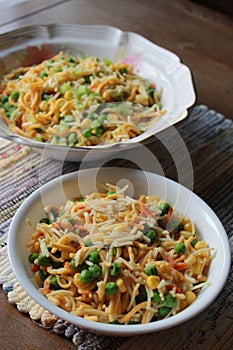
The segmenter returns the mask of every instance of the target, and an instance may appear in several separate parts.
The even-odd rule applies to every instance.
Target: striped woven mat
[[[41,185],[58,176],[78,169],[80,164],[65,162],[61,165],[57,160],[42,159],[41,155],[24,146],[18,145],[5,140],[0,140],[0,147],[0,284],[7,295],[9,302],[16,305],[19,311],[26,313],[31,319],[47,329],[70,339],[79,350],[89,350],[98,349],[103,350],[154,349],[181,349],[190,350],[194,348],[206,350],[222,349],[227,350],[232,347],[233,321],[233,274],[231,270],[226,284],[222,292],[210,307],[190,321],[184,324],[171,329],[152,334],[130,338],[108,337],[92,334],[78,327],[59,319],[45,310],[29,297],[19,284],[12,272],[7,255],[7,237],[8,229],[14,214],[22,202],[35,190]],[[194,107],[189,117],[175,127],[184,143],[191,158],[193,171],[193,190],[212,207],[222,222],[227,232],[233,252],[233,242],[232,238],[233,228],[233,180],[232,176],[233,154],[233,124],[231,120],[226,119],[220,114],[201,105]],[[164,141],[168,136],[165,130],[161,137],[148,145],[148,149],[155,153],[165,175],[176,180],[177,170],[169,157],[169,152],[164,145]],[[125,166],[125,161],[119,159],[108,161],[108,165]],[[151,170],[151,164],[147,164],[147,170]]]

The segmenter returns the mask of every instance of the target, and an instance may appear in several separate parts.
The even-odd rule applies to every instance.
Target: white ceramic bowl
[[[127,336],[153,332],[175,326],[188,320],[207,308],[215,299],[223,287],[227,277],[230,265],[230,249],[226,233],[221,223],[216,215],[208,205],[196,195],[186,188],[175,182],[156,174],[133,169],[119,168],[92,168],[69,174],[55,179],[44,185],[27,198],[18,210],[10,226],[8,244],[9,257],[14,274],[21,285],[30,296],[47,310],[63,319],[97,333],[109,335]],[[179,313],[169,318],[142,325],[121,325],[97,323],[72,315],[51,303],[37,289],[32,278],[31,266],[28,261],[28,251],[25,245],[29,241],[35,225],[43,215],[43,206],[50,204],[58,205],[75,196],[87,194],[98,189],[99,185],[108,182],[120,185],[129,184],[129,196],[136,196],[140,194],[157,195],[167,199],[170,204],[174,206],[182,213],[192,219],[203,240],[216,249],[216,257],[212,260],[207,280],[212,284],[202,289],[195,302]],[[29,220],[33,226],[27,225]]]
[[[38,63],[38,58],[45,59],[51,53],[55,54],[62,50],[80,56],[92,55],[100,58],[109,57],[112,61],[127,59],[134,65],[140,75],[155,83],[158,90],[163,87],[162,104],[167,113],[158,118],[148,131],[122,144],[97,148],[96,146],[87,159],[91,161],[100,159],[125,149],[136,147],[139,142],[147,142],[151,136],[187,117],[187,109],[192,106],[195,100],[195,94],[190,71],[188,67],[182,63],[177,55],[151,42],[138,34],[130,32],[124,32],[117,28],[100,25],[50,24],[52,25],[34,25],[25,27],[0,35],[0,77],[11,69],[27,64]],[[13,134],[14,138],[10,137],[13,141],[33,147],[39,152],[56,159],[71,161],[81,161],[89,150],[47,144],[27,139],[17,138],[17,134]],[[9,138],[9,131],[2,119],[0,117],[0,137]]]

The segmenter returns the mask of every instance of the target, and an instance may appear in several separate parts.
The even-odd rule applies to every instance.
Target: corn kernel
[[[179,311],[181,311],[187,307],[187,303],[184,299],[180,299],[182,300],[179,300]]]
[[[40,109],[40,110],[45,112],[46,110],[47,112],[48,106],[48,102],[44,100],[40,103],[39,107]]]
[[[196,257],[194,255],[190,254],[189,254],[185,260],[185,262],[192,264],[194,264],[196,261]]]
[[[152,290],[157,288],[158,284],[160,283],[160,279],[159,276],[151,275],[149,276],[148,277],[146,282],[148,286],[148,287],[152,289]]]
[[[122,278],[118,278],[116,281],[116,283],[121,293],[125,293],[127,290],[124,282]]]
[[[195,249],[197,250],[202,248],[206,248],[207,246],[206,242],[202,241],[198,241],[195,245]]]
[[[196,298],[196,294],[191,291],[187,291],[185,294],[186,299],[185,297],[185,299],[188,305],[189,305],[194,302],[194,301]]]
[[[198,275],[201,271],[201,263],[198,261],[197,261],[192,265],[191,269],[193,273],[193,274]]]
[[[66,91],[64,95],[65,99],[69,99],[73,96],[72,95],[71,91]]]
[[[194,232],[194,228],[193,223],[189,222],[187,222],[184,226],[184,230],[190,232]]]

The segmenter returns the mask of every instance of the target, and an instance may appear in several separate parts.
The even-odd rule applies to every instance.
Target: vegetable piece
[[[41,72],[40,73],[40,78],[42,78],[43,80],[43,78],[48,76],[49,75],[45,72],[43,71]]]
[[[11,99],[16,102],[18,100],[19,96],[19,91],[13,91],[11,94]]]
[[[97,278],[101,276],[102,274],[102,270],[99,265],[95,264],[89,267],[89,271],[92,273],[93,277]]]
[[[34,260],[38,258],[38,254],[37,253],[33,253],[29,255],[28,260],[31,264],[34,264]]]
[[[100,260],[100,258],[99,254],[97,250],[95,250],[91,252],[88,257],[88,261],[89,261],[95,264],[98,264]]]
[[[57,277],[55,276],[54,276],[50,279],[49,283],[50,289],[55,290],[60,289],[60,287],[57,281]]]
[[[73,132],[69,134],[67,138],[68,142],[69,145],[74,144],[77,142],[78,137],[76,133],[74,132]]]
[[[191,246],[194,248],[197,242],[197,239],[193,239],[191,242]]]
[[[86,138],[90,138],[88,137],[92,136],[92,132],[91,129],[87,129],[83,131],[83,136]]]
[[[38,222],[40,223],[44,223],[49,224],[49,219],[47,218],[43,218]]]
[[[164,215],[168,213],[170,207],[168,203],[166,202],[161,202],[158,207],[162,212],[162,215]]]
[[[38,259],[37,257],[38,264],[43,266],[47,266],[51,263],[51,259],[50,258],[43,255],[44,254],[39,254]]]
[[[158,237],[156,233],[153,229],[151,229],[144,235],[149,238],[152,244],[158,241]]]
[[[154,290],[153,298],[152,298],[154,302],[158,303],[162,302],[161,301],[160,295],[157,289],[155,292]]]
[[[164,318],[169,313],[170,309],[170,307],[165,306],[161,306],[163,307],[159,308],[159,315]]]
[[[171,296],[173,295],[169,293],[165,295],[165,299],[164,302],[165,306],[170,307],[176,307],[177,303],[177,299],[173,296]]]
[[[115,191],[108,191],[106,194],[106,196],[109,196],[113,194],[117,194],[116,193]]]
[[[116,277],[116,278],[120,276],[121,272],[121,268],[119,263],[115,262],[110,266],[109,272],[112,277]]]
[[[116,294],[116,293],[118,289],[118,287],[116,283],[114,282],[108,282],[105,286],[105,291],[106,295],[112,295]]]
[[[82,270],[80,276],[80,281],[84,284],[91,282],[93,278],[93,275],[91,271],[87,270]]]
[[[118,71],[123,75],[123,74],[127,74],[128,72],[127,68],[123,68]]]
[[[4,95],[1,97],[1,103],[3,104],[7,102],[8,102],[8,96]]]
[[[154,265],[150,265],[146,267],[144,271],[148,276],[153,275],[157,275],[158,273],[156,267]]]
[[[179,254],[183,254],[185,252],[186,248],[185,244],[182,242],[178,242],[174,249],[175,253]]]
[[[153,97],[154,95],[155,89],[154,89],[151,87],[149,87],[147,91],[150,96]]]

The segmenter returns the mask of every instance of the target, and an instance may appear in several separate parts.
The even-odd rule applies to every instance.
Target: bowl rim
[[[38,290],[26,275],[25,268],[21,266],[19,254],[15,254],[17,251],[17,229],[21,223],[21,216],[26,213],[34,201],[40,200],[41,194],[51,187],[55,187],[61,181],[69,182],[77,175],[84,176],[93,171],[96,171],[97,168],[92,168],[80,170],[60,176],[44,184],[27,197],[17,210],[11,222],[8,234],[7,247],[9,260],[14,274],[21,286],[25,289],[26,293],[40,305],[45,309],[56,315],[60,318],[93,332],[100,334],[119,336],[131,336],[135,335],[155,332],[173,327],[185,322],[196,316],[209,306],[217,297],[223,288],[227,279],[229,273],[231,261],[231,255],[230,246],[226,232],[218,217],[208,204],[193,192],[184,186],[170,179],[152,172],[129,168],[109,167],[102,167],[100,171],[115,171],[116,169],[125,172],[138,174],[143,173],[147,176],[155,177],[159,181],[165,181],[166,184],[179,188],[189,194],[197,203],[201,204],[205,211],[212,217],[217,228],[220,233],[221,240],[224,247],[224,257],[221,268],[221,282],[214,286],[211,293],[208,293],[204,303],[200,302],[192,304],[181,312],[168,318],[150,323],[135,325],[126,325],[108,324],[90,321],[78,316],[73,315],[48,301]]]

